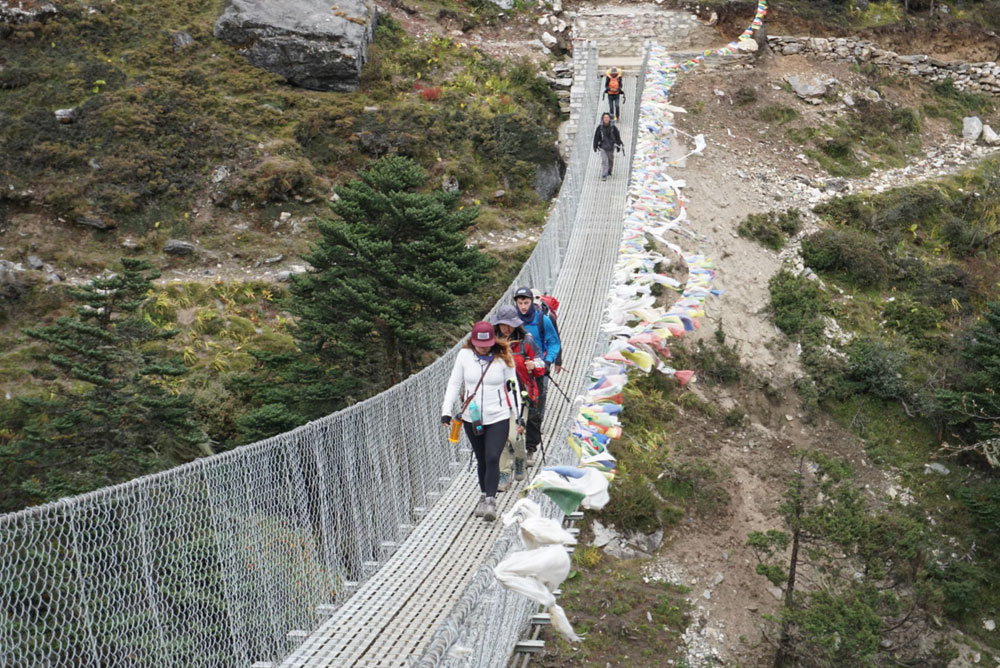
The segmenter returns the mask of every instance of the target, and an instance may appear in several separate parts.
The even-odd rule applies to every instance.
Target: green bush
[[[788,209],[781,212],[772,211],[760,214],[750,214],[740,224],[737,231],[743,237],[754,239],[764,246],[773,250],[780,250],[784,245],[787,237],[797,233],[801,224],[801,212],[797,209]]]
[[[924,305],[905,296],[886,303],[881,314],[886,321],[887,326],[913,339],[919,340],[925,337],[928,331],[936,329],[944,318],[943,314],[936,309]]]
[[[822,230],[802,239],[802,256],[805,264],[817,271],[828,271],[837,273],[860,287],[866,287],[880,285],[885,281],[889,271],[889,266],[875,240],[869,236],[854,230]]]
[[[616,483],[609,488],[610,501],[601,513],[602,521],[612,524],[621,532],[652,532],[663,527],[661,513],[666,505],[654,494],[647,479],[643,475],[633,472],[628,472],[616,478]]]
[[[902,374],[906,359],[906,353],[878,339],[864,338],[853,341],[847,346],[848,362],[847,378],[861,391],[866,392],[883,399],[891,399],[902,398],[907,388]]]
[[[804,329],[806,325],[818,317],[825,307],[826,299],[818,284],[802,276],[797,276],[786,270],[782,270],[769,280],[769,289],[772,306],[775,312],[774,320],[777,327],[790,336],[796,334]]]
[[[771,124],[783,125],[798,118],[799,114],[797,110],[793,108],[778,104],[769,104],[760,109],[756,115],[758,119],[766,123]]]

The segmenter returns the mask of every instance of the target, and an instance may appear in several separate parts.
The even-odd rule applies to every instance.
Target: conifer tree
[[[439,191],[419,192],[427,180],[424,170],[408,158],[387,155],[359,174],[360,178],[337,188],[338,200],[331,206],[337,218],[319,221],[320,238],[305,258],[315,270],[293,278],[291,309],[299,318],[296,337],[303,351],[316,354],[327,363],[342,366],[350,376],[383,379],[393,383],[412,371],[419,356],[440,343],[435,336],[441,324],[457,321],[456,297],[473,293],[484,281],[492,260],[466,244],[466,232],[478,214],[478,209],[457,207],[459,194]]]
[[[63,316],[50,326],[24,329],[26,335],[46,344],[45,369],[35,370],[51,379],[52,367],[63,374],[51,385],[47,397],[23,399],[33,414],[12,454],[22,489],[31,502],[84,490],[149,472],[150,467],[166,466],[196,454],[195,447],[208,439],[192,420],[191,396],[170,392],[168,380],[187,372],[182,362],[163,358],[147,345],[176,336],[176,331],[163,331],[143,317],[140,310],[158,273],[145,259],[122,258],[122,271],[92,279],[88,284],[70,290],[70,297],[77,303],[75,316]]]
[[[961,377],[958,390],[940,390],[938,396],[947,412],[952,424],[968,426],[978,441],[971,448],[981,453],[994,468],[1000,468],[1000,302],[988,303],[981,322],[975,328],[962,353],[967,361],[967,367]]]

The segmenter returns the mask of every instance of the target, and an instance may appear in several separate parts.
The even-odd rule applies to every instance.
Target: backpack
[[[621,91],[621,80],[620,76],[608,76],[607,95],[618,95]]]
[[[559,302],[554,296],[548,295],[541,295],[539,309],[543,317],[539,318],[539,335],[544,343],[545,337],[545,321],[544,316],[548,316],[555,329],[557,336],[559,336],[557,310],[559,306]],[[560,351],[554,362],[555,365],[561,366],[562,362],[562,346],[560,345]],[[560,344],[563,343],[560,336]]]

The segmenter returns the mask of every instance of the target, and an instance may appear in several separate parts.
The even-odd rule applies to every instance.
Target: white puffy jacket
[[[484,377],[483,372],[488,363],[480,360],[472,349],[464,348],[458,352],[441,409],[441,415],[452,415],[457,400],[466,398],[476,387],[482,375],[483,380],[476,392],[475,400],[481,409],[483,425],[488,425],[508,419],[512,407],[516,415],[520,415],[520,389],[517,381],[515,368],[507,366],[503,359],[496,355]],[[513,389],[508,391],[505,387],[508,381],[513,381]]]

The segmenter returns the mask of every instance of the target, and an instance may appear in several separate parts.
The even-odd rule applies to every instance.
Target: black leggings
[[[496,497],[499,480],[499,463],[502,452],[508,438],[509,428],[509,420],[504,420],[484,426],[480,434],[476,435],[471,424],[464,422],[464,429],[477,460],[478,468],[478,479],[481,492],[485,493],[487,497]]]

